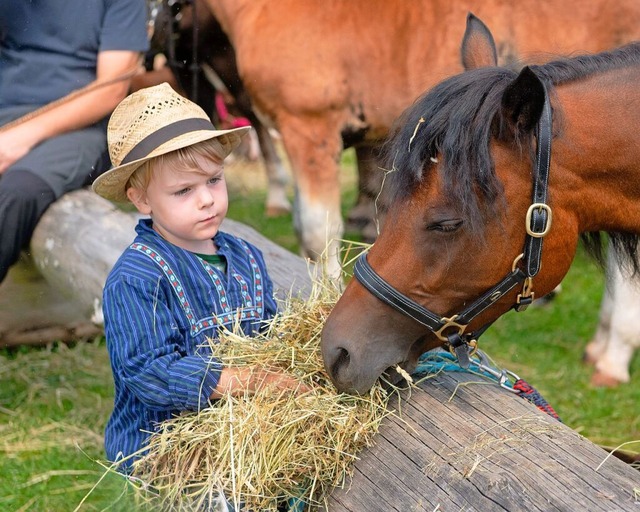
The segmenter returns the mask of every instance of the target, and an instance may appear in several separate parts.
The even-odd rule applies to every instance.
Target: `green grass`
[[[130,511],[135,509],[133,498],[120,477],[107,473],[98,462],[103,460],[102,435],[112,406],[113,384],[106,349],[102,340],[79,343],[73,347],[57,346],[44,350],[23,348],[14,352],[0,351],[0,511],[90,511],[97,510]],[[514,372],[538,389],[567,425],[599,444],[612,446],[631,441],[640,441],[640,358],[637,353],[631,368],[632,383],[615,389],[594,389],[589,386],[591,369],[581,363],[582,351],[595,330],[603,287],[603,273],[580,251],[563,285],[563,291],[552,304],[520,313],[510,312],[497,321],[482,338],[480,345],[499,365]],[[269,238],[295,252],[298,248],[289,216],[273,220],[264,218],[264,192],[258,191],[231,194],[230,217],[252,226]],[[344,194],[345,211],[355,200],[353,188],[348,186]],[[352,167],[352,156],[346,155],[345,166]],[[640,443],[627,447],[640,452]],[[95,490],[89,492],[102,477]]]
[[[0,511],[72,511],[106,473],[96,461],[104,459],[102,444],[105,424],[112,407],[113,383],[106,349],[101,339],[90,343],[82,342],[71,348],[62,345],[44,349],[20,350],[16,353],[4,352],[0,359],[0,472]],[[125,489],[123,478],[109,474],[89,496],[88,503],[82,510],[101,510],[116,501],[111,511],[132,511],[132,496],[119,498]]]

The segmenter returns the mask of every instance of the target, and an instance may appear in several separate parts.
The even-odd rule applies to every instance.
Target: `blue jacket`
[[[195,411],[209,405],[209,397],[218,382],[221,366],[219,362],[211,363],[207,338],[216,338],[219,326],[232,328],[238,318],[244,335],[250,335],[260,330],[266,320],[274,316],[277,308],[273,295],[273,289],[262,254],[255,246],[221,231],[214,238],[219,254],[226,258],[227,273],[219,271],[197,256],[166,241],[151,228],[151,220],[140,220],[136,229],[138,236],[122,255],[107,278],[103,298],[105,331],[115,385],[115,400],[114,409],[106,428],[105,445],[108,457],[112,462],[136,452],[142,447],[157,424],[185,410]],[[128,470],[132,461],[128,461],[120,468]]]

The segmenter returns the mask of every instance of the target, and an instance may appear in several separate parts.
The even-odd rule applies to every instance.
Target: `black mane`
[[[391,171],[388,178],[388,197],[391,202],[407,198],[421,181],[428,178],[434,167],[433,159],[437,157],[441,160],[444,193],[460,206],[460,210],[476,233],[481,236],[485,215],[492,214],[503,205],[502,187],[496,177],[489,145],[492,136],[500,132],[504,122],[500,117],[500,106],[504,89],[517,77],[517,72],[503,67],[486,67],[458,74],[440,83],[422,96],[399,117],[385,150],[385,168]],[[531,68],[553,95],[553,85],[580,79],[595,73],[600,73],[632,64],[640,64],[640,43],[633,43],[612,51],[558,60]],[[615,246],[632,258],[634,269],[638,269],[636,256],[638,237],[627,234],[609,234]],[[587,234],[584,238],[596,258],[601,260],[600,238],[597,234]],[[528,140],[518,141],[522,148],[532,154],[534,141],[532,137]],[[560,116],[561,112],[554,112],[554,116]]]
[[[623,67],[640,64],[640,42],[634,42],[611,51],[590,55],[584,55],[552,61],[543,65],[531,66],[532,70],[544,81],[551,84],[560,84],[576,80],[597,73],[602,73]]]

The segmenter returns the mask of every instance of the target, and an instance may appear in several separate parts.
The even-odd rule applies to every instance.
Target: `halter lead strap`
[[[367,290],[380,300],[426,327],[454,350],[461,368],[469,368],[471,345],[491,324],[485,325],[476,331],[465,334],[466,326],[476,317],[522,282],[529,293],[519,295],[517,303],[513,307],[519,311],[525,309],[533,300],[533,295],[529,290],[532,278],[540,271],[541,262],[542,242],[551,225],[551,210],[547,204],[548,184],[551,151],[552,123],[550,103],[545,89],[543,111],[537,127],[537,148],[532,197],[532,203],[526,215],[526,236],[524,253],[516,258],[511,272],[467,307],[459,313],[448,318],[439,316],[411,299],[394,288],[378,275],[369,264],[365,253],[359,257],[354,267],[354,275]],[[517,266],[522,258],[525,271]]]

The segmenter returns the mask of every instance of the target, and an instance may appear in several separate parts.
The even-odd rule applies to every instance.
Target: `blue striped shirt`
[[[217,385],[221,368],[220,362],[211,362],[206,338],[216,338],[220,325],[232,329],[237,320],[245,335],[252,335],[264,325],[262,321],[274,317],[277,308],[273,295],[273,289],[262,254],[256,247],[234,236],[219,231],[214,238],[219,253],[227,260],[227,272],[223,273],[199,257],[166,241],[152,229],[150,219],[143,219],[136,228],[137,237],[116,263],[106,281],[103,297],[106,339],[115,383],[115,398],[114,409],[106,427],[105,446],[109,460],[114,461],[140,450],[158,424],[185,410],[195,411],[209,404],[209,397]],[[127,472],[132,461],[126,461],[121,468]]]

